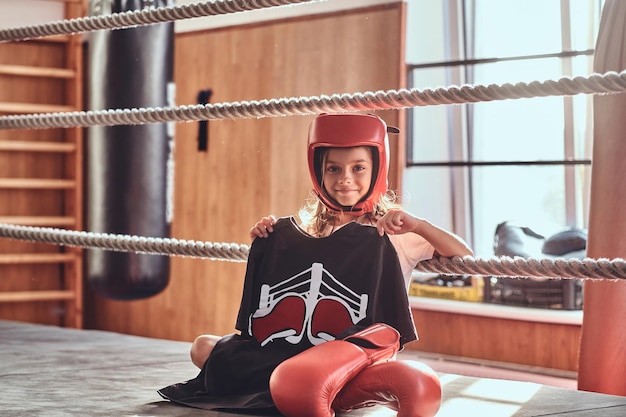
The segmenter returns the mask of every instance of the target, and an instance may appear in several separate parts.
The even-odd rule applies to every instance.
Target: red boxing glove
[[[270,377],[270,391],[274,402],[279,411],[287,417],[334,417],[334,412],[331,405],[337,394],[346,383],[362,370],[373,363],[393,357],[398,350],[400,335],[395,329],[385,324],[375,324],[345,339],[326,342],[308,349],[278,365]]]
[[[383,405],[398,412],[397,417],[433,417],[440,409],[442,392],[438,376],[429,366],[417,361],[391,361],[372,365],[365,369],[348,382],[336,397],[332,405],[333,409],[338,412],[345,412],[360,408],[378,405]]]

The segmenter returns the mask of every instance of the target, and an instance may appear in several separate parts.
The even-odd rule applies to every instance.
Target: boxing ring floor
[[[162,400],[156,391],[161,387],[195,377],[199,371],[191,364],[188,355],[190,343],[147,338],[102,331],[70,329],[0,320],[0,415],[15,417],[52,416],[126,416],[141,417],[156,416],[191,417],[202,416],[225,417],[242,415],[181,407]],[[451,374],[440,374],[443,390],[442,406],[436,417],[509,417],[556,416],[577,417],[626,416],[626,397],[585,392],[533,383],[470,377]],[[395,416],[395,412],[383,407],[375,407],[346,414],[355,417],[371,416],[380,417]]]

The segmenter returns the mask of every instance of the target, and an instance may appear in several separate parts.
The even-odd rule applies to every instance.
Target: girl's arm
[[[376,226],[381,237],[385,233],[391,235],[409,233],[415,233],[420,235],[432,245],[436,253],[444,257],[461,256],[473,256],[473,251],[460,237],[433,224],[424,219],[416,217],[402,210],[391,210],[376,222]]]

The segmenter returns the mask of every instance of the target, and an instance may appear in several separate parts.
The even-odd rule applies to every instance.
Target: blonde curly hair
[[[325,206],[315,193],[311,191],[303,207],[299,210],[298,215],[301,227],[314,237],[323,237],[328,227],[333,227],[335,223],[344,213],[331,210]],[[382,195],[372,211],[361,216],[356,219],[359,223],[367,223],[373,225],[390,210],[401,208],[398,195],[393,190],[388,190],[386,194]]]

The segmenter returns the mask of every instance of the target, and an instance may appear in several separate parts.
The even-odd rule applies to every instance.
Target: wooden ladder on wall
[[[0,223],[82,230],[83,182],[83,128],[63,129],[38,129],[0,130]],[[0,238],[0,318],[14,320],[81,328],[83,322],[82,249],[41,243],[32,243]],[[0,115],[78,111],[83,109],[83,63],[82,34],[76,34],[0,44]],[[84,0],[55,0],[64,4],[66,19],[85,16]]]

